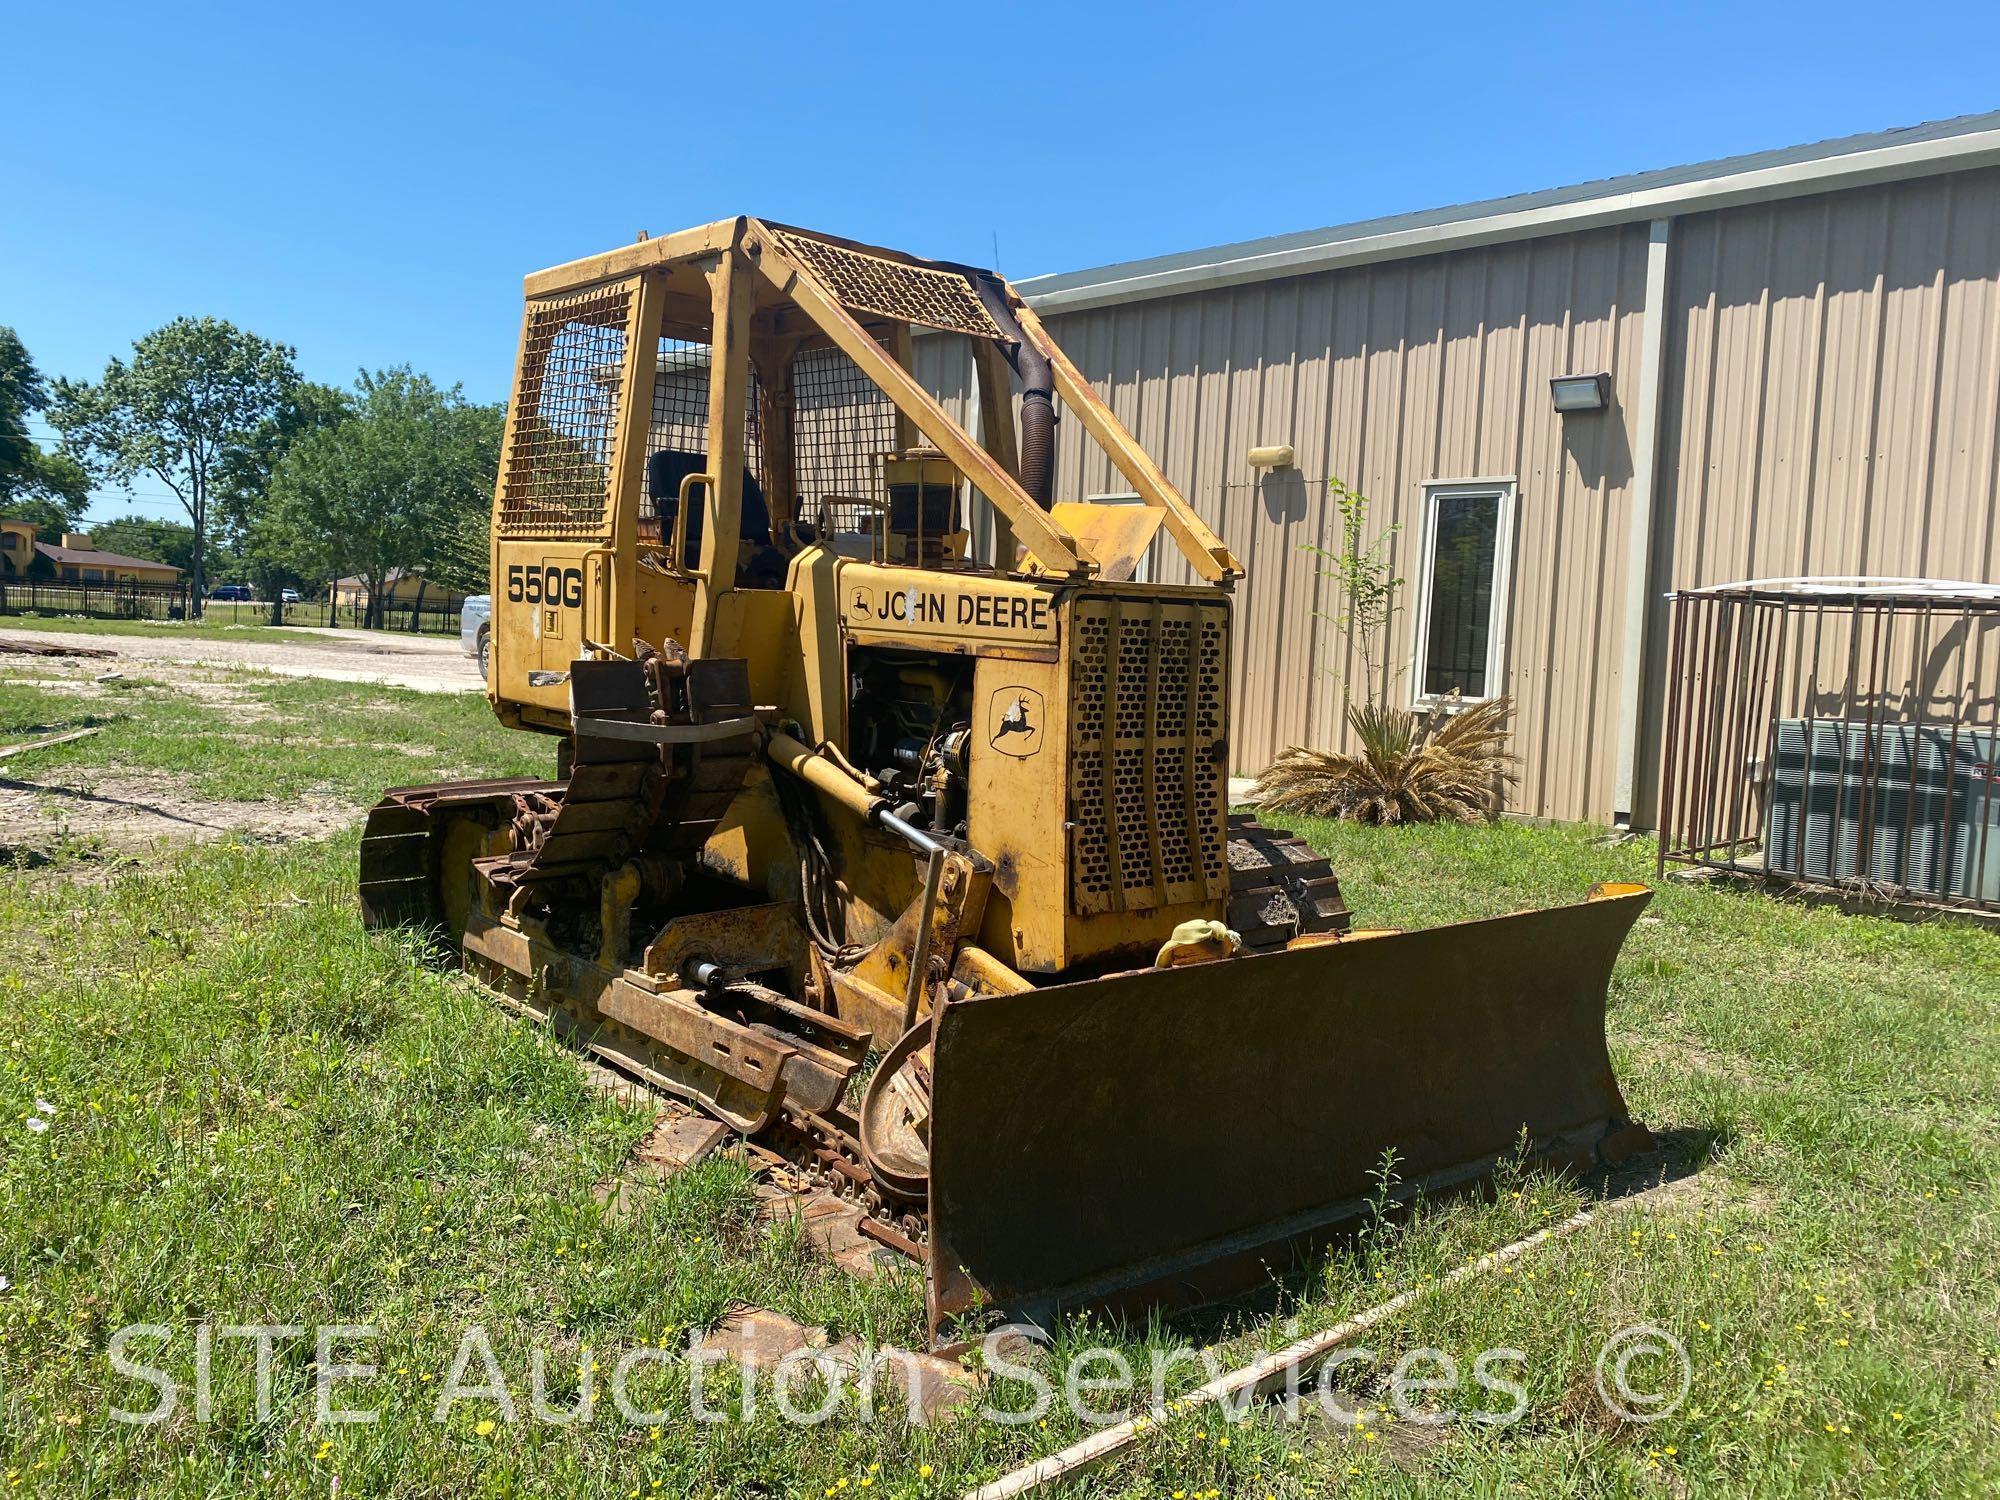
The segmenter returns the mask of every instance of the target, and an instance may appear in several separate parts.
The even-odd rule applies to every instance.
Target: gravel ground
[[[457,637],[427,637],[368,631],[316,629],[302,633],[296,645],[207,634],[186,639],[74,632],[0,630],[0,640],[45,646],[63,640],[110,652],[123,661],[256,670],[282,675],[376,684],[436,692],[475,692],[484,690],[475,662],[464,653]],[[113,662],[105,661],[104,670],[116,670]]]

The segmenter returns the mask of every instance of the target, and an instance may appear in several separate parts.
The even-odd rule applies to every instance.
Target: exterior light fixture
[[[1253,447],[1248,452],[1248,461],[1252,468],[1277,470],[1292,467],[1295,461],[1295,451],[1291,443]]]
[[[1606,373],[1557,376],[1549,381],[1555,412],[1562,413],[1603,410],[1608,403],[1610,376]]]

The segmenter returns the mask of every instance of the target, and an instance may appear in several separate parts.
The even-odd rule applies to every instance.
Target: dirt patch
[[[107,652],[124,670],[161,664],[260,671],[281,675],[377,684],[435,692],[476,692],[485,689],[477,667],[456,639],[352,630],[301,630],[297,640],[244,639],[190,628],[186,636],[141,636],[0,629],[0,647],[18,645],[41,652],[53,645],[66,651]],[[92,660],[100,671],[112,665],[110,661]]]
[[[89,677],[20,675],[12,676],[11,681],[42,691],[63,694],[83,699],[103,698],[112,694],[110,685],[100,683]]]
[[[10,829],[9,844],[16,858],[28,863],[68,844],[101,851],[128,852],[167,842],[201,842],[233,836],[263,843],[283,843],[323,837],[349,826],[363,809],[345,800],[308,793],[285,801],[217,801],[193,795],[184,780],[166,774],[108,778],[87,789],[0,778],[0,825]]]
[[[1738,1086],[1768,1085],[1772,1080],[1760,1073],[1750,1060],[1740,1055],[1721,1052],[1704,1046],[1685,1037],[1663,1037],[1626,1031],[1609,1033],[1608,1039],[1613,1045],[1639,1051],[1656,1050],[1675,1063],[1693,1068]]]
[[[428,744],[340,740],[287,736],[284,742],[293,744],[338,745],[346,748],[371,750],[386,756],[391,755],[417,759],[437,759],[442,753],[438,747]]]
[[[172,683],[175,688],[208,708],[226,710],[233,722],[242,722],[279,717],[278,712],[256,698],[241,680],[206,672],[202,673],[173,674]]]
[[[1412,1419],[1403,1417],[1391,1407],[1392,1391],[1389,1381],[1376,1381],[1359,1393],[1338,1389],[1322,1392],[1317,1386],[1274,1403],[1274,1408],[1293,1429],[1292,1440],[1302,1449],[1315,1451],[1331,1449],[1354,1460],[1366,1455],[1404,1469],[1419,1468],[1433,1451],[1452,1440],[1455,1424],[1445,1413],[1417,1411]]]

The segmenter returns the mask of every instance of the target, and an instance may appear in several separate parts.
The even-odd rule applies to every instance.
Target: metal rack
[[[2000,646],[2000,585],[1903,578],[1784,578],[1716,585],[1673,593],[1658,861],[1764,876],[1882,899],[2000,911]]]

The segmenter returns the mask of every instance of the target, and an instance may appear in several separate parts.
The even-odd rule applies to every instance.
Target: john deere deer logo
[[[986,735],[989,745],[999,753],[1025,760],[1041,749],[1044,701],[1041,693],[1028,687],[1008,686],[994,692],[989,701]]]

